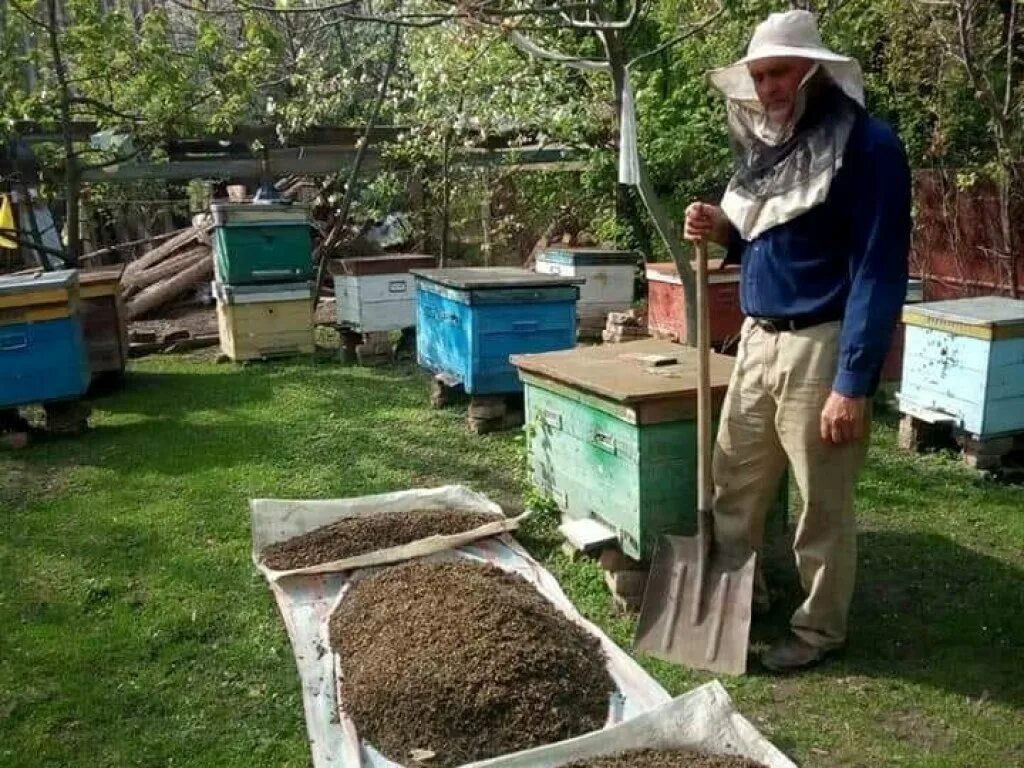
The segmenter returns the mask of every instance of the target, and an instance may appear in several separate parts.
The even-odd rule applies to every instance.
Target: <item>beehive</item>
[[[534,484],[554,498],[566,520],[596,519],[612,533],[625,554],[640,561],[648,559],[662,533],[692,533],[695,529],[697,469],[696,432],[697,351],[668,341],[653,339],[543,354],[514,356],[513,361],[524,383],[529,459]],[[734,359],[712,353],[710,374],[713,406],[717,414],[724,398]],[[785,513],[786,501],[783,487],[777,513]]]
[[[260,286],[230,286],[215,282],[213,288],[217,303],[218,326],[222,351],[231,359],[237,361],[310,353],[314,352],[312,289],[309,283]]]
[[[5,407],[79,397],[90,383],[89,365],[80,317],[79,274],[75,269],[21,276],[0,277],[0,406]]]
[[[991,296],[908,305],[903,310],[903,320],[906,330],[903,366],[899,398],[901,412],[931,422],[946,419],[964,431],[981,438],[1024,432],[1024,301]]]
[[[312,243],[308,207],[297,205],[255,204],[214,204],[212,208],[215,223],[214,240],[214,256],[215,276],[218,282],[229,285],[268,284],[311,280],[312,275]]]
[[[539,273],[583,279],[576,308],[581,328],[598,330],[604,327],[608,313],[628,310],[633,302],[637,256],[634,252],[596,249],[549,249],[538,255],[534,270]]]
[[[578,279],[539,274],[521,269],[500,267],[414,270],[417,280],[417,354],[420,365],[436,374],[445,374],[458,381],[470,395],[493,395],[520,392],[522,386],[509,360],[510,355],[573,348],[576,338],[575,306],[578,296]]]
[[[330,265],[335,287],[337,320],[340,325],[360,333],[371,333],[405,329],[416,325],[416,289],[415,278],[409,271],[415,268],[431,268],[436,261],[433,256],[398,254],[387,255],[334,260]]]
[[[685,341],[687,337],[686,304],[681,279],[673,263],[648,263],[646,270],[648,285],[648,328],[651,334],[677,341]],[[738,338],[744,317],[741,309],[739,291],[740,269],[734,265],[722,269],[720,259],[709,262],[708,293],[711,343],[720,346]]]

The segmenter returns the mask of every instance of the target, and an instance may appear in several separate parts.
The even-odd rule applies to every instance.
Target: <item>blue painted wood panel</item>
[[[1024,337],[1020,338],[1001,340],[993,345],[991,352],[991,365],[996,368],[1024,363]]]
[[[509,361],[510,355],[546,352],[572,348],[575,344],[576,330],[575,308],[577,291],[561,287],[523,289],[525,301],[516,302],[517,289],[506,287],[499,289],[504,300],[496,301],[496,292],[487,289],[462,291],[442,287],[420,280],[418,284],[418,357],[420,365],[436,373],[446,373],[458,379],[470,395],[506,394],[521,391],[522,385],[515,369]]]
[[[90,372],[81,324],[78,315],[53,320],[15,324],[0,327],[0,406],[14,406],[77,397],[84,393],[90,382]]]
[[[984,437],[1024,430],[1024,338],[986,340],[935,329],[909,325],[906,329],[906,340],[901,388],[901,398],[910,405],[931,409],[953,416],[961,428],[973,434]]]

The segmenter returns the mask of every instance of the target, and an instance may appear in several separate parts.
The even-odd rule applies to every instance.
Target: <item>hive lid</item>
[[[634,265],[638,260],[637,252],[595,248],[549,248],[538,255],[538,261],[552,263],[576,265],[580,266],[595,265],[607,266],[616,265]]]
[[[740,269],[738,265],[732,265],[722,266],[724,259],[708,259],[708,280],[709,284],[725,283],[738,281],[740,276]],[[682,283],[674,263],[670,262],[653,262],[646,265],[646,277],[651,280],[678,284]],[[691,266],[695,272],[697,268],[696,261],[692,261]]]
[[[298,203],[287,204],[277,203],[214,203],[211,207],[215,226],[255,224],[299,224],[308,223],[310,216],[310,206]]]
[[[511,356],[510,360],[520,371],[537,375],[568,386],[625,404],[658,399],[681,398],[696,398],[697,378],[697,349],[662,340],[648,339],[638,341],[579,348],[547,353]],[[713,395],[725,394],[733,366],[733,358],[713,353],[710,357],[710,376]]]
[[[434,256],[418,254],[383,254],[376,256],[355,257],[342,259],[334,259],[329,262],[329,267],[332,275],[346,275],[353,276],[406,273],[414,269],[429,269],[436,266],[436,260]]]
[[[109,280],[116,280],[120,279],[126,265],[122,264],[115,264],[83,269],[79,270],[79,279],[81,286],[95,282],[103,282]]]
[[[108,287],[112,289],[119,283],[125,267],[124,263],[81,270],[79,272],[79,281],[84,293],[86,288],[104,288]]]
[[[505,267],[462,267],[442,269],[417,269],[409,270],[417,277],[446,287],[460,290],[529,287],[567,286],[580,285],[586,281],[582,278],[568,277],[556,275],[541,274],[519,268]]]
[[[55,291],[61,291],[66,292],[78,286],[79,274],[77,270],[60,270],[48,272],[35,272],[27,274],[0,276],[0,296],[11,296],[31,294],[49,294]]]
[[[1024,301],[998,296],[980,297],[921,303],[905,306],[903,313],[903,323],[910,325],[946,331],[954,334],[983,339],[1011,338],[1024,336]]]

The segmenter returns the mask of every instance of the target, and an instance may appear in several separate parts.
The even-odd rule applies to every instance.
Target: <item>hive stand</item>
[[[403,328],[397,342],[392,343],[390,332],[372,332],[362,333],[349,327],[332,324],[339,334],[340,340],[340,356],[341,362],[350,364],[355,363],[362,365],[376,365],[399,361],[415,360],[416,352],[416,327]]]
[[[522,427],[524,423],[524,399],[521,393],[498,395],[489,395],[467,396],[463,384],[448,374],[437,374],[430,379],[430,403],[432,408],[441,409],[468,399],[467,416],[467,427],[476,434],[484,434]]]
[[[523,396],[520,392],[516,394],[472,397],[467,412],[467,424],[472,432],[479,434],[483,434],[517,428],[524,425],[524,413]]]
[[[981,472],[1013,478],[1024,477],[1024,432],[994,437],[982,437],[959,429],[949,421],[929,421],[910,414],[902,414],[899,427],[899,445],[905,452],[920,453],[956,447],[966,465]]]

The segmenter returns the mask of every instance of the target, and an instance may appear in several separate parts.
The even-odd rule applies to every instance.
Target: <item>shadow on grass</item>
[[[217,467],[234,467],[258,460],[336,464],[342,470],[358,457],[376,457],[384,466],[393,461],[406,468],[413,464],[416,451],[424,447],[415,430],[408,441],[401,440],[402,410],[426,408],[426,384],[420,390],[418,371],[408,368],[368,371],[332,365],[309,367],[270,363],[243,369],[228,367],[196,371],[182,370],[130,372],[122,392],[94,403],[108,418],[95,420],[93,430],[73,440],[62,438],[42,441],[43,455],[25,455],[35,461],[66,457],[74,464],[116,470],[124,474],[151,473],[180,476]]]
[[[1024,679],[1019,675],[1024,654],[1024,570],[961,545],[944,536],[932,533],[901,533],[880,531],[864,533],[860,538],[860,585],[851,615],[851,649],[845,665],[858,673],[874,676],[898,676],[970,697],[1000,700],[1016,707],[1024,707]]]
[[[1024,653],[1024,569],[963,546],[940,533],[869,531],[858,535],[858,582],[850,614],[848,649],[822,669],[839,679],[851,675],[904,680],[974,699],[1000,701],[1014,707],[1024,707],[1024,678],[1019,674]],[[754,625],[753,640],[768,641],[781,636],[787,629],[790,614],[802,598],[791,556],[779,548],[769,553],[765,568],[777,599],[770,616]]]

